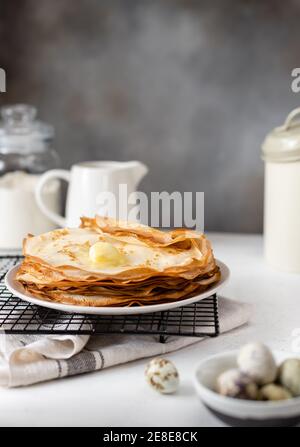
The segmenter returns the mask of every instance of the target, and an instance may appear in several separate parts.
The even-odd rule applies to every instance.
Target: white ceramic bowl
[[[238,366],[236,360],[238,351],[232,351],[210,357],[200,363],[196,369],[195,380],[195,387],[198,395],[206,407],[215,415],[224,422],[232,426],[294,426],[300,423],[300,397],[282,401],[273,401],[263,402],[232,398],[223,396],[214,391],[217,377],[224,371]],[[285,358],[298,357],[297,354],[278,351],[272,351],[279,365]]]

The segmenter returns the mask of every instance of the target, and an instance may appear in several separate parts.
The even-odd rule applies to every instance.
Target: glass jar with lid
[[[20,105],[6,106],[1,108],[1,114],[2,122],[0,126],[0,176],[9,172],[22,171],[31,174],[41,174],[47,170],[58,167],[59,163],[59,157],[53,148],[54,128],[50,125],[36,120],[36,108],[28,105],[18,104]]]
[[[23,104],[1,107],[0,136],[0,207],[1,211],[0,228],[0,249],[19,249],[22,244],[22,240],[28,233],[37,234],[54,229],[53,225],[40,211],[35,202],[35,188],[40,175],[50,169],[59,167],[59,157],[53,147],[54,129],[51,125],[36,120],[37,111],[35,107]],[[58,182],[52,182],[44,192],[46,201],[52,210],[60,212],[60,203],[59,199],[60,193]]]

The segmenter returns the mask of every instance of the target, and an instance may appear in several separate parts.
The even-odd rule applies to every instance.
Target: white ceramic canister
[[[266,136],[262,146],[262,157],[265,162],[265,188],[264,211],[264,244],[265,258],[268,264],[282,271],[300,273],[300,121],[294,120],[298,115],[300,120],[300,108],[297,108],[288,115],[285,122],[282,126],[276,128]]]

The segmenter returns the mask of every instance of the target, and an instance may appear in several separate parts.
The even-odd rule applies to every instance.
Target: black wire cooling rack
[[[40,306],[33,305],[21,300],[10,293],[4,285],[4,278],[8,270],[21,261],[22,256],[0,256],[0,331],[10,334],[88,334],[92,335],[109,334],[125,334],[158,335],[161,342],[165,342],[167,336],[183,336],[202,337],[207,336],[214,337],[219,334],[219,328],[217,296],[213,295],[197,303],[162,312],[147,314],[120,316],[116,315],[110,316],[89,315],[64,313]]]

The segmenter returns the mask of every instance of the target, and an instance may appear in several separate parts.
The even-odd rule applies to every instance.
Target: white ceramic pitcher
[[[62,227],[77,227],[80,223],[80,216],[94,217],[96,213],[127,220],[126,207],[122,207],[124,211],[115,216],[116,210],[116,205],[120,210],[119,203],[125,197],[119,197],[120,185],[126,185],[126,189],[128,196],[136,191],[137,186],[140,181],[148,171],[147,167],[139,161],[120,162],[110,161],[93,161],[89,162],[84,162],[73,165],[70,171],[57,169],[49,171],[42,175],[36,187],[35,195],[38,206],[45,215],[58,225]],[[67,196],[65,217],[51,211],[47,206],[43,198],[43,191],[44,187],[49,180],[55,178],[66,180],[69,184]],[[107,193],[115,195],[116,203],[112,200],[105,200]]]

